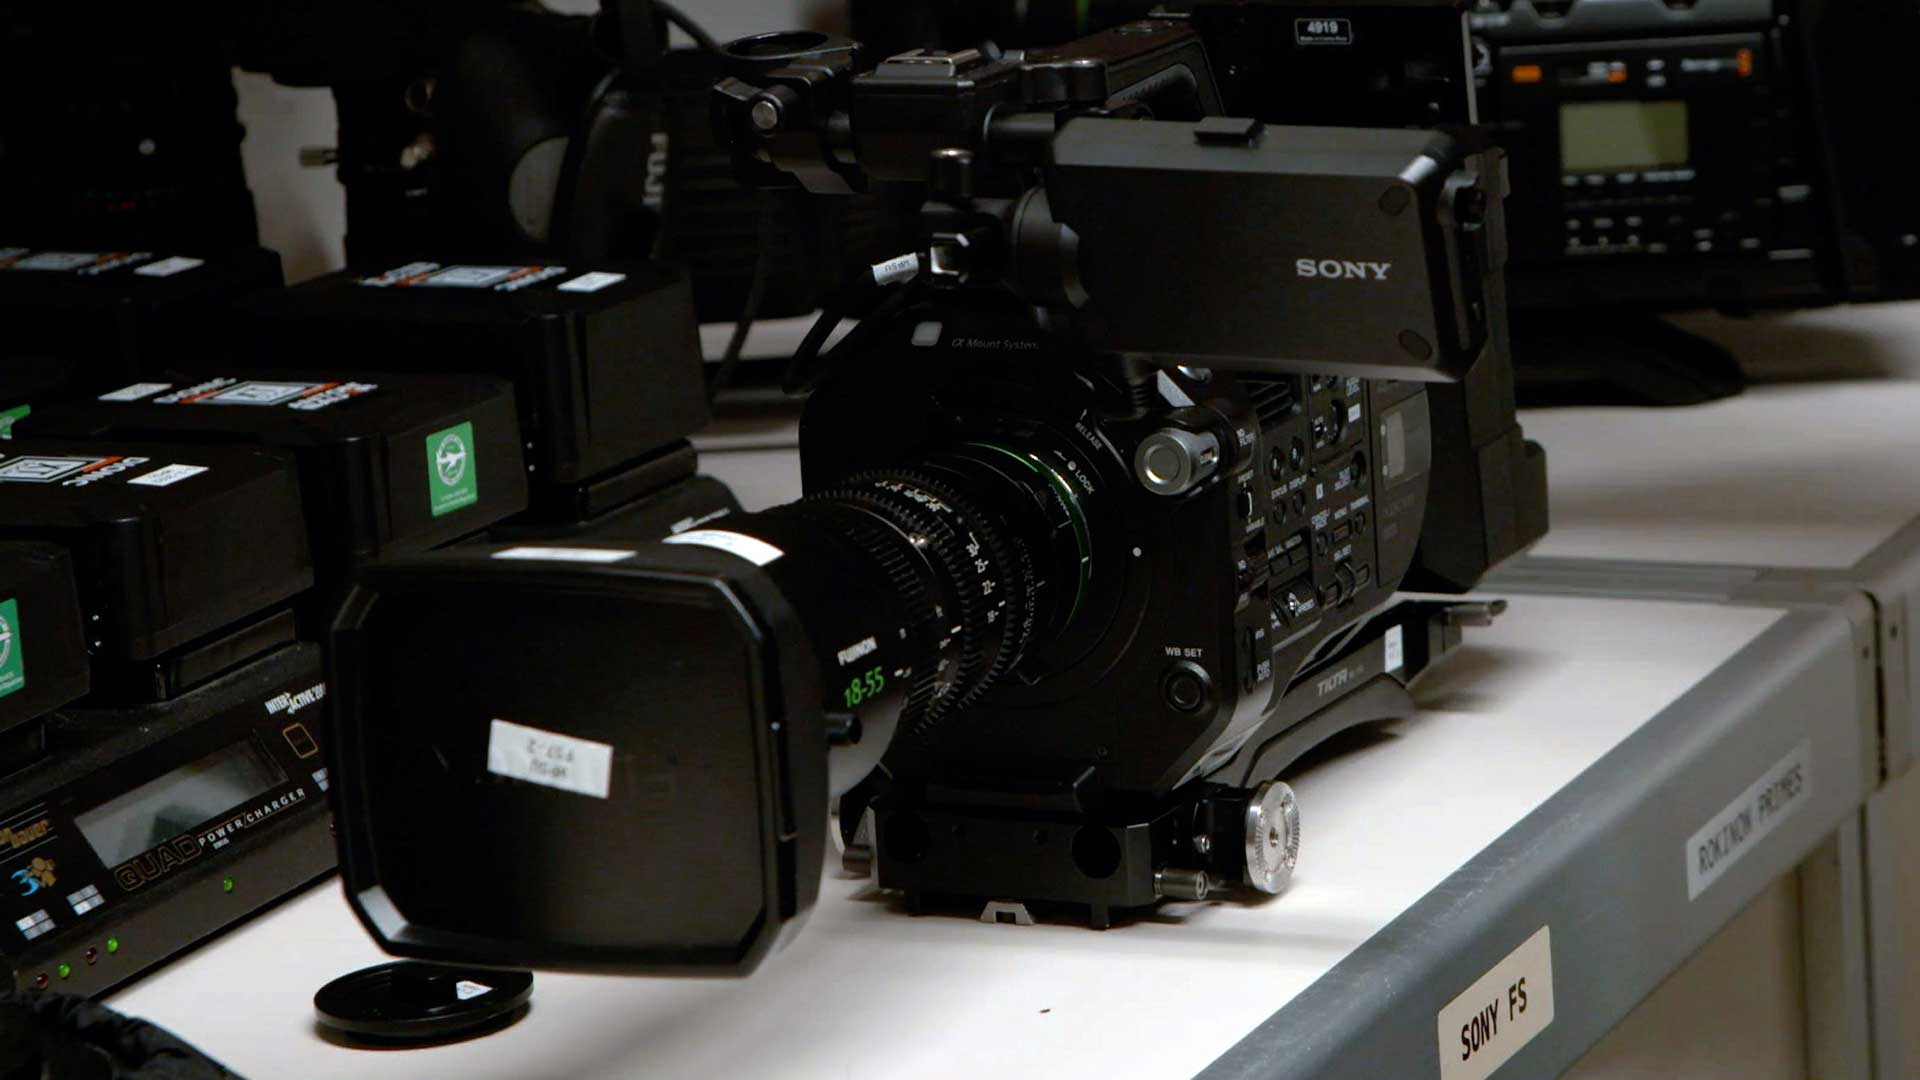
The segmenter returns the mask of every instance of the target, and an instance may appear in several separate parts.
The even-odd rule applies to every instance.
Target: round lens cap
[[[385,1044],[423,1045],[460,1039],[495,1025],[502,1027],[515,1021],[532,993],[533,976],[530,972],[456,967],[412,961],[399,961],[366,968],[333,980],[316,992],[314,1003],[323,1029],[353,1039]]]

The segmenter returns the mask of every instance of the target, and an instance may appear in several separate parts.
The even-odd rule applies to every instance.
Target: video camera
[[[790,316],[812,312],[849,257],[877,242],[891,220],[871,204],[834,206],[740,189],[706,121],[706,94],[720,74],[715,42],[673,5],[642,0],[604,0],[594,15],[565,14],[535,3],[410,1],[306,7],[269,2],[253,6],[242,30],[241,62],[289,84],[329,86],[339,114],[338,145],[306,152],[309,164],[333,164],[346,194],[348,261],[362,267],[433,260],[597,263],[665,258],[687,268],[703,321]],[[691,36],[696,47],[669,47],[669,24]]]
[[[337,621],[331,647],[342,863],[352,906],[385,949],[428,959],[629,972],[749,970],[815,900],[832,800],[849,864],[869,855],[880,885],[925,903],[947,898],[1075,905],[1098,927],[1120,911],[1229,886],[1278,893],[1295,865],[1298,818],[1279,771],[1338,726],[1405,711],[1404,684],[1492,611],[1479,605],[1387,602],[1404,583],[1457,592],[1545,530],[1544,461],[1515,425],[1505,351],[1501,156],[1469,132],[1283,127],[1223,116],[1208,53],[1185,21],[1148,19],[1055,50],[911,52],[868,66],[853,43],[819,34],[770,34],[731,43],[713,115],[749,183],[839,194],[907,184],[924,200],[921,248],[874,266],[864,295],[831,309],[803,349],[795,378],[817,384],[800,430],[806,499],[642,544],[606,540],[477,548],[372,567]],[[846,312],[863,320],[833,351],[819,346]]]

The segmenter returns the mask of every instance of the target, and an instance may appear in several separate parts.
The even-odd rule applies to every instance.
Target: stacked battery
[[[240,340],[231,313],[235,301],[281,284],[280,262],[272,252],[255,248],[227,252],[105,251],[50,250],[8,246],[0,235],[0,436],[9,419],[40,402],[83,393],[98,393],[137,379],[142,372],[185,360],[221,356]]]
[[[686,440],[709,416],[691,287],[680,271],[654,265],[584,268],[547,265],[456,265],[416,262],[329,275],[253,302],[258,355],[282,363],[325,364],[347,356],[364,365],[395,371],[488,373],[514,383],[525,442],[531,513],[515,524],[518,531],[567,533],[600,523],[654,520],[661,495],[684,502],[697,462]],[[708,502],[717,495],[700,485]]]
[[[170,371],[86,400],[44,406],[16,426],[19,434],[100,441],[135,439],[194,445],[251,445],[285,450],[297,470],[308,537],[320,586],[313,607],[321,620],[360,566],[388,555],[417,552],[467,538],[526,509],[526,482],[520,429],[512,386],[501,379],[466,375],[401,375],[314,368],[246,375]]]
[[[650,267],[589,269],[420,265],[331,277],[281,292],[273,258],[0,250],[0,611],[0,876],[24,890],[0,902],[0,956],[15,985],[100,993],[332,868],[333,848],[325,827],[326,684],[320,642],[359,570],[375,561],[500,535],[530,541],[598,534],[646,539],[738,509],[724,486],[699,476],[688,436],[708,418],[690,290],[678,272]],[[235,898],[237,876],[254,890]]]

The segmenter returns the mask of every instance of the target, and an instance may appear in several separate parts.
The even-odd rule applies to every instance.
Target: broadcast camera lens
[[[828,799],[863,779],[895,741],[925,738],[1070,624],[1089,582],[1088,490],[1057,453],[1009,444],[958,444],[902,468],[858,474],[802,501],[635,547],[503,547],[388,561],[366,571],[334,629],[330,683],[337,701],[341,862],[354,908],[388,952],[421,959],[591,971],[750,970],[813,900],[825,851]]]
[[[950,714],[978,700],[1014,668],[1033,645],[1068,622],[1078,605],[1090,564],[1090,539],[1082,493],[1042,452],[970,442],[905,468],[864,474],[796,503],[727,523],[727,534],[751,536],[784,553],[764,569],[797,612],[812,642],[828,693],[827,712],[856,714],[874,755],[883,749],[888,732],[922,738]],[[860,779],[836,776],[836,790]],[[668,541],[700,543],[697,533]],[[851,602],[862,595],[889,602]],[[852,764],[863,773],[869,761]]]

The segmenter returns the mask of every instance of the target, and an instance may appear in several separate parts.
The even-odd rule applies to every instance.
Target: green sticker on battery
[[[30,405],[23,405],[11,409],[0,411],[0,439],[12,439],[12,427],[19,420],[29,416],[32,410]]]
[[[16,599],[9,599],[0,603],[0,697],[5,697],[25,687],[23,648]]]
[[[474,441],[472,424],[468,422],[431,434],[425,439],[431,512],[436,518],[474,504],[478,501],[477,472],[473,454]]]

